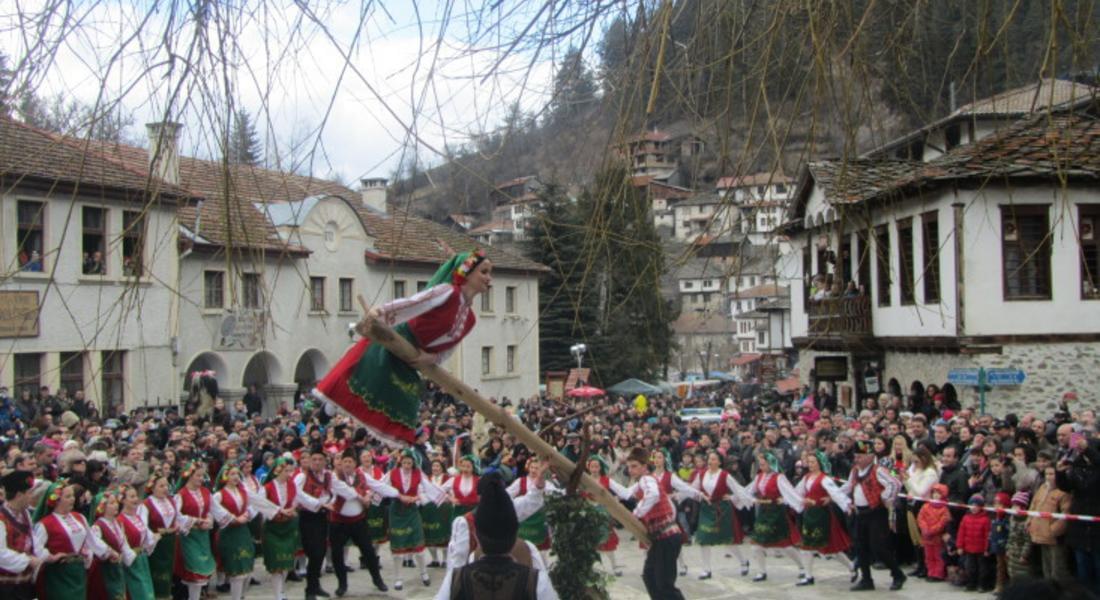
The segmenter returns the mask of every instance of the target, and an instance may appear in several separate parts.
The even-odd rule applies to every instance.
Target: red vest
[[[113,524],[109,523],[105,519],[101,518],[95,522],[100,532],[101,539],[112,549],[117,552],[121,553],[124,541],[119,534],[122,533],[121,528],[117,521]]]
[[[829,495],[822,482],[826,476],[824,473],[819,473],[816,477],[808,474],[805,479],[806,499],[811,500],[813,506],[820,506],[826,504],[829,499]]]
[[[677,524],[675,510],[666,493],[658,484],[659,494],[659,499],[647,514],[641,516],[641,520],[653,540],[662,539],[682,534]],[[645,495],[640,485],[635,493],[635,497],[640,501]]]
[[[778,485],[778,479],[779,475],[776,473],[758,473],[756,481],[757,491],[760,498],[776,502],[781,501],[781,494]],[[769,478],[761,485],[762,478],[766,476]]]
[[[391,486],[397,489],[400,494],[407,496],[414,496],[418,494],[422,473],[419,469],[411,469],[411,476],[408,481],[403,481],[403,479],[399,474],[401,469],[395,469],[391,472],[389,477]]]
[[[330,471],[325,470],[321,478],[319,478],[309,469],[304,472],[304,479],[303,492],[311,497],[319,498],[323,495],[331,492],[332,483],[331,479],[332,475]]]
[[[458,312],[461,306],[461,290],[457,285],[454,290],[443,304],[409,321],[408,325],[417,342],[417,347],[435,353],[443,352],[459,344],[464,337],[471,331],[476,322],[476,318],[471,308],[467,306],[465,309],[468,313],[461,334],[454,339],[437,345],[425,346],[425,341],[435,340],[450,332],[452,328],[458,320]]]
[[[131,517],[124,514],[119,516],[118,521],[122,526],[128,546],[135,550],[141,550],[143,547],[143,543],[145,536],[146,527],[139,516],[135,516]]]
[[[674,489],[672,485],[672,473],[666,469],[658,479],[658,482],[661,489],[665,494],[670,495],[674,493]]]
[[[451,479],[452,493],[455,499],[456,504],[464,506],[476,505],[479,500],[477,490],[479,479],[478,475],[472,475],[472,486],[469,494],[462,494],[460,487],[460,482],[463,476],[459,475]]]
[[[877,475],[878,466],[873,463],[866,476],[861,480],[858,475],[858,470],[853,468],[852,474],[861,488],[870,508],[874,509],[882,505],[882,494],[885,488],[879,481]]]
[[[286,483],[286,497],[280,500],[274,481],[269,481],[264,487],[266,497],[281,509],[285,509],[295,506],[295,501],[297,489],[292,479],[288,479]],[[272,520],[276,522],[284,522],[290,519],[284,515],[278,515]]]
[[[181,499],[180,508],[180,514],[195,518],[205,518],[209,515],[212,503],[210,490],[203,488],[199,488],[199,496],[201,499],[201,505],[193,492],[183,487],[178,493]]]
[[[165,529],[171,526],[172,524],[165,522],[165,516],[159,510],[153,498],[151,497],[145,499],[144,503],[146,507],[148,515],[148,527],[155,532]],[[171,497],[165,500],[172,505]]]
[[[237,487],[237,492],[240,496],[240,504],[231,494],[225,493],[225,488],[220,495],[220,502],[223,508],[228,512],[235,517],[245,514],[248,510],[248,498],[247,491],[242,484]]]
[[[334,502],[334,510],[329,513],[329,522],[340,523],[352,523],[360,521],[366,517],[366,510],[362,511],[358,516],[352,517],[341,515],[340,512],[348,500],[339,495]],[[359,496],[366,496],[370,490],[366,482],[366,478],[361,469],[357,468],[350,480],[338,474],[337,477],[355,489]]]
[[[709,496],[709,501],[714,502],[724,500],[731,492],[726,480],[727,475],[725,471],[719,471],[719,477],[712,492]],[[706,475],[707,471],[700,472],[699,487],[702,492],[706,494],[703,484],[703,479]]]
[[[24,509],[23,520],[19,521],[17,515],[10,513],[6,505],[0,508],[0,521],[4,523],[6,538],[5,542],[6,547],[13,551],[29,555],[33,554],[33,537],[31,527],[32,520],[29,509]],[[20,575],[30,575],[31,571],[29,567],[22,573],[13,573],[0,569],[0,581],[9,580]]]
[[[47,532],[46,550],[51,554],[64,554],[71,555],[78,554],[82,548],[74,548],[70,539],[67,528],[56,514],[52,513],[42,519],[40,522]],[[73,512],[69,516],[74,519],[83,527],[87,530],[87,523],[83,516],[77,513]]]

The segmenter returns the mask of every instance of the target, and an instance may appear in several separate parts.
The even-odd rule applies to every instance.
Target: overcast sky
[[[182,79],[183,83],[169,114],[184,123],[183,151],[206,156],[217,155],[216,132],[228,111],[225,99],[230,94],[254,116],[268,152],[287,156],[292,143],[305,141],[313,148],[312,173],[321,177],[336,173],[349,183],[366,176],[390,176],[414,131],[421,160],[438,164],[444,146],[464,144],[469,134],[494,128],[513,101],[530,111],[540,109],[547,101],[555,63],[565,48],[544,49],[539,57],[521,47],[500,65],[501,51],[491,46],[504,42],[542,3],[520,3],[510,8],[514,13],[498,17],[502,28],[470,45],[480,26],[462,1],[449,4],[435,0],[420,4],[419,19],[410,0],[375,4],[364,1],[308,10],[287,0],[263,4],[210,18],[206,53],[195,47],[194,14],[172,14],[171,6],[135,7],[106,1],[71,8],[71,13],[44,9],[38,0],[20,5],[20,12],[0,12],[0,44],[17,68],[28,54],[35,60],[18,68],[18,81],[28,81],[42,95],[63,94],[90,104],[117,101],[137,122],[127,133],[144,140],[144,122],[160,119]],[[185,78],[183,64],[197,65]],[[54,47],[39,40],[63,40]],[[220,55],[229,56],[228,61],[210,59]]]

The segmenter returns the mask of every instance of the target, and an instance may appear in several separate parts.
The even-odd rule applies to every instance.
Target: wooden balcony
[[[865,294],[861,296],[816,300],[810,300],[808,307],[808,331],[810,337],[831,337],[836,338],[863,337],[872,336],[872,317],[870,296]]]

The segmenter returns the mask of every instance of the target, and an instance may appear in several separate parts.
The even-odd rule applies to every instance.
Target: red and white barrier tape
[[[1080,515],[1065,513],[1056,513],[1040,511],[1034,511],[1011,508],[998,509],[994,507],[983,506],[982,508],[987,512],[993,512],[1002,511],[1007,514],[1012,515],[1025,515],[1025,516],[1060,520],[1090,522],[1100,522],[1100,516]],[[905,494],[899,494],[898,497],[924,502],[931,502],[951,507],[964,508],[970,508],[968,504],[918,497]]]

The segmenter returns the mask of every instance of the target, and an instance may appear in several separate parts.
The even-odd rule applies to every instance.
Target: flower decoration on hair
[[[61,497],[63,490],[68,484],[68,480],[64,478],[60,478],[49,486],[42,495],[39,500],[32,518],[36,523],[48,515],[55,509]]]
[[[475,270],[479,264],[488,257],[483,249],[476,249],[468,254],[455,270],[454,277],[456,284],[460,284],[465,281],[469,274]]]

